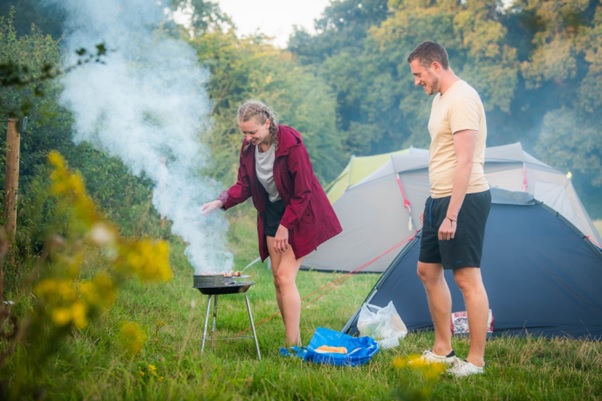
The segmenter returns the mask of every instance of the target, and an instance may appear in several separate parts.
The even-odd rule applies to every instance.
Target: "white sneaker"
[[[458,359],[456,356],[454,351],[452,349],[451,353],[446,356],[440,356],[435,354],[429,350],[423,352],[421,357],[415,360],[415,361],[419,361],[422,363],[430,364],[435,363],[440,363],[448,365],[454,365]],[[408,364],[411,365],[413,361],[408,362]]]
[[[453,366],[448,369],[447,373],[452,375],[456,377],[464,377],[477,374],[484,374],[484,367],[478,367],[467,361],[457,359]]]

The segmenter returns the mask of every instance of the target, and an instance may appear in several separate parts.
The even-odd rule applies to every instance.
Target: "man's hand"
[[[454,239],[457,226],[457,221],[449,219],[451,218],[446,217],[442,223],[439,229],[438,234],[438,240],[449,240]]]

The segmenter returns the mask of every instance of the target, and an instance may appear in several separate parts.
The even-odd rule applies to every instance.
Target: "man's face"
[[[414,76],[415,80],[415,85],[423,87],[427,95],[433,95],[440,92],[439,80],[436,74],[435,75],[436,69],[434,63],[429,67],[424,67],[417,58],[410,62],[411,71]]]

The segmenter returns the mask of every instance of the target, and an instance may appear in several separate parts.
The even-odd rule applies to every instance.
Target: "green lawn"
[[[486,374],[457,380],[446,376],[429,377],[420,371],[401,367],[401,361],[430,347],[433,340],[433,333],[410,333],[398,347],[378,352],[369,364],[358,367],[342,367],[318,365],[280,356],[279,348],[283,345],[284,331],[277,310],[271,273],[263,263],[254,264],[245,271],[256,284],[248,291],[263,359],[259,362],[250,333],[244,297],[238,294],[220,296],[216,341],[208,342],[204,355],[200,353],[207,297],[192,287],[193,271],[184,259],[182,245],[177,243],[172,246],[173,280],[165,284],[146,285],[131,280],[120,290],[115,305],[83,330],[74,330],[61,337],[19,347],[0,367],[0,399],[15,400],[329,400],[556,400],[602,400],[602,343],[566,339],[516,338],[494,338],[488,342]],[[348,275],[301,271],[297,280],[302,298],[302,340],[306,345],[317,326],[341,330],[349,318],[360,306],[379,276],[372,274]],[[236,244],[235,268],[240,270],[256,256],[254,225],[242,215],[233,214],[230,244]],[[128,341],[133,343],[136,339],[119,336],[123,321],[138,322],[146,337],[143,348],[136,354],[127,353]],[[14,297],[16,315],[26,315],[32,296]],[[0,339],[0,352],[10,352],[8,322],[4,322]],[[454,347],[459,355],[467,355],[467,339],[454,339]],[[46,345],[53,351],[35,360],[36,351]],[[93,259],[85,262],[93,266]]]
[[[458,380],[446,376],[430,381],[412,371],[393,366],[397,357],[404,358],[428,348],[432,341],[432,333],[410,334],[395,348],[379,352],[368,365],[357,367],[337,367],[311,364],[295,358],[282,358],[279,353],[284,330],[277,313],[271,274],[264,264],[256,264],[247,270],[256,284],[248,291],[263,359],[258,361],[252,339],[248,338],[228,341],[224,337],[250,335],[243,295],[224,295],[220,297],[217,330],[220,339],[209,345],[202,356],[200,350],[207,297],[192,288],[192,272],[188,266],[175,265],[175,280],[163,285],[145,286],[133,281],[121,292],[116,306],[92,326],[71,336],[62,350],[48,359],[44,375],[34,378],[5,376],[4,386],[19,383],[18,394],[11,394],[16,399],[35,399],[37,393],[50,400],[352,400],[421,399],[429,395],[434,399],[469,400],[602,400],[602,344],[595,342],[525,338],[497,338],[489,341],[487,353],[487,371],[485,375]],[[302,327],[303,342],[308,342],[317,326],[340,330],[377,280],[377,275],[343,276],[336,274],[303,271],[299,273],[298,284],[303,298]],[[118,346],[117,327],[122,320],[137,321],[147,334],[146,345],[138,355],[129,358]],[[454,345],[459,354],[466,355],[467,341],[458,339]]]

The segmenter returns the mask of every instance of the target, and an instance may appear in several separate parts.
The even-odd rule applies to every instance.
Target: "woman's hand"
[[[288,249],[289,245],[288,241],[289,235],[288,229],[282,225],[279,225],[276,233],[274,239],[274,250],[278,253],[283,253]]]
[[[216,209],[223,207],[223,202],[220,200],[213,200],[215,201],[208,202],[202,205],[199,210],[201,214],[206,215],[210,213]]]

